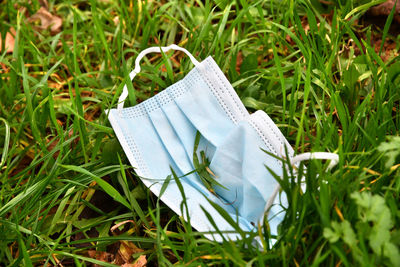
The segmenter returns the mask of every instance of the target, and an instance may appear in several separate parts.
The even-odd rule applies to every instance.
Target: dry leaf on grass
[[[136,262],[135,262],[133,267],[142,267],[146,266],[147,262],[146,256],[145,255],[141,255]]]
[[[119,16],[115,16],[117,17],[114,17],[113,21],[115,26],[117,26],[118,25],[120,21]]]
[[[7,53],[12,53],[14,49],[15,41],[14,37],[16,33],[14,28],[11,27],[7,33],[6,32],[5,39],[5,49]],[[2,37],[0,34],[0,52],[4,52],[2,51],[3,43]]]
[[[121,241],[121,243],[120,248],[118,252],[121,256],[124,261],[129,263],[131,261],[132,257],[133,254],[143,252],[143,250],[139,248],[134,244],[132,242],[126,241]]]
[[[52,33],[56,33],[60,31],[62,26],[62,19],[59,17],[51,14],[46,8],[42,7],[35,13],[35,14],[28,18],[27,22],[33,22],[39,20],[41,25],[38,27],[40,30],[44,30],[50,27]]]
[[[120,241],[120,247],[116,255],[115,261],[113,263],[121,266],[130,267],[141,267],[146,266],[147,262],[146,255],[140,255],[135,261],[132,255],[134,254],[143,252],[144,250],[137,247],[136,245],[129,241]]]
[[[112,261],[114,257],[115,256],[110,253],[102,251],[90,250],[87,252],[89,257],[100,261],[109,263],[112,262]],[[95,267],[99,267],[102,265],[94,264],[92,265]]]
[[[145,255],[141,255],[134,263],[124,263],[124,264],[120,266],[123,267],[145,267],[147,263],[147,260]]]
[[[391,12],[394,7],[395,3],[396,5],[396,9],[395,11],[394,18],[399,24],[400,22],[400,0],[397,0],[397,4],[396,4],[396,0],[389,0],[379,5],[375,6],[370,9],[370,14],[373,16],[388,16]]]
[[[45,7],[48,11],[48,1],[46,0],[39,0],[39,2],[40,6]]]

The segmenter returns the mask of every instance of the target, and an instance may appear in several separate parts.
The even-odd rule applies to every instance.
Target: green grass
[[[384,62],[370,41],[374,34],[381,34],[400,47],[400,39],[388,30],[394,16],[389,16],[385,27],[363,26],[362,16],[370,5],[365,1],[332,1],[332,5],[324,5],[315,0],[249,1],[136,1],[49,1],[50,10],[64,19],[61,33],[53,35],[47,30],[37,31],[13,5],[24,6],[31,15],[40,8],[39,1],[4,1],[0,4],[0,29],[2,38],[10,26],[16,29],[16,45],[12,54],[0,53],[0,147],[2,155],[0,165],[0,266],[56,265],[59,260],[64,266],[72,265],[83,266],[95,263],[110,265],[88,256],[88,250],[111,251],[112,245],[122,240],[131,242],[144,251],[132,256],[146,255],[149,264],[170,265],[308,266],[399,265],[396,256],[400,246],[400,176],[399,159],[400,143],[398,137],[400,126],[400,59],[396,54]],[[253,236],[237,242],[227,241],[221,244],[208,240],[171,211],[144,187],[125,158],[104,111],[115,106],[136,55],[144,48],[173,43],[183,46],[201,60],[211,55],[229,79],[249,111],[264,110],[269,114],[298,153],[309,151],[327,151],[339,153],[339,165],[329,172],[320,161],[306,162],[307,192],[301,192],[299,185],[288,174],[279,179],[290,203],[276,244],[261,251],[250,246]],[[189,59],[178,54],[173,60],[151,55],[142,65],[142,71],[134,81],[129,98],[130,105],[143,101],[183,77],[192,68]],[[115,232],[109,231],[113,224],[133,219]],[[259,230],[261,239],[268,245],[268,232]],[[107,199],[101,204],[95,202],[96,195]],[[238,59],[243,60],[238,71]],[[161,71],[164,63],[168,71]],[[115,202],[104,196],[111,195]],[[330,18],[321,14],[330,13]]]

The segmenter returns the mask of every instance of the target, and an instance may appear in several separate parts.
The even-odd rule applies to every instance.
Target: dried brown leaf
[[[243,55],[241,51],[239,51],[238,55],[237,53],[236,64],[236,68],[235,68],[238,73],[240,72],[240,66],[242,65],[243,61]]]
[[[12,53],[14,49],[15,41],[14,37],[16,33],[15,34],[15,29],[11,27],[7,33],[6,32],[5,39],[5,49],[6,53]],[[2,51],[3,43],[2,37],[0,34],[0,52],[4,52]]]
[[[121,241],[121,244],[118,253],[121,256],[125,263],[130,263],[132,259],[132,255],[138,253],[143,252],[143,250],[139,248],[134,244],[132,242],[126,241]]]
[[[400,23],[400,0],[390,0],[389,0],[379,5],[370,8],[369,13],[370,14],[373,16],[383,16],[385,17],[389,15],[394,7],[394,6],[396,2],[397,1],[394,17],[395,21],[398,21],[396,22]]]
[[[386,16],[388,16],[393,8],[396,2],[396,0],[389,0],[377,6],[373,6],[370,10],[372,15],[377,16],[381,15]],[[395,11],[398,15],[400,12],[400,0],[397,0],[396,11]]]
[[[35,14],[28,18],[27,22],[32,22],[40,20],[40,24],[42,24],[37,28],[40,30],[44,30],[49,28],[50,27],[52,33],[56,33],[60,31],[62,26],[62,20],[61,18],[50,13],[45,7],[41,7]]]
[[[111,263],[114,259],[114,255],[113,255],[110,253],[104,251],[88,250],[87,252],[89,257],[103,262]],[[94,264],[92,265],[95,267],[99,267],[102,265]]]
[[[119,16],[115,16],[117,17],[114,17],[113,22],[116,27],[118,25],[120,21]]]
[[[141,255],[135,262],[132,266],[133,267],[143,267],[147,265],[147,260],[145,255]]]
[[[48,11],[49,4],[48,6],[48,1],[46,0],[39,0],[39,4],[43,7],[45,7]]]

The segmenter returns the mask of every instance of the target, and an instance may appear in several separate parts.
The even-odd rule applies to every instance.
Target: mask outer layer
[[[278,184],[266,167],[267,166],[278,175],[282,175],[282,165],[279,161],[261,150],[262,149],[281,157],[285,154],[285,146],[291,157],[293,150],[277,127],[264,111],[249,114],[231,85],[213,59],[209,57],[200,63],[192,60],[196,65],[184,78],[145,101],[132,107],[124,108],[120,102],[118,109],[109,109],[109,120],[131,164],[144,183],[155,195],[159,196],[163,182],[171,173],[171,166],[180,178],[185,194],[189,212],[189,218],[180,210],[183,198],[175,181],[172,179],[160,199],[176,213],[188,220],[195,229],[201,232],[213,232],[205,236],[221,242],[222,237],[215,233],[215,229],[206,216],[203,209],[209,213],[220,231],[231,231],[231,233],[223,233],[224,237],[235,240],[240,237],[230,224],[215,210],[206,197],[226,210],[239,225],[243,231],[252,231],[263,216],[265,207]],[[210,168],[216,175],[216,180],[227,188],[214,187],[219,198],[208,191],[195,173],[183,176],[194,170],[193,161],[193,149],[197,130],[202,136],[198,151],[205,151],[210,163]],[[278,226],[284,216],[284,208],[287,204],[286,196],[282,192],[274,199],[268,214],[268,219],[272,235],[276,235]],[[140,71],[138,60],[133,76]],[[138,58],[139,60],[146,54],[142,52]],[[127,97],[125,88],[122,99]],[[176,45],[166,48],[175,49]],[[151,52],[160,52],[152,48]],[[164,52],[170,49],[161,48]]]

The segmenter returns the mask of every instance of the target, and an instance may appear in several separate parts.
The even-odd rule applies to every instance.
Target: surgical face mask
[[[216,230],[207,218],[203,209],[209,213],[220,231],[234,231],[232,227],[209,202],[207,198],[222,207],[237,222],[243,231],[253,231],[268,209],[268,220],[272,235],[276,235],[278,225],[283,219],[287,201],[283,192],[278,198],[279,186],[266,166],[277,175],[282,175],[282,162],[262,150],[280,157],[284,156],[286,150],[292,156],[293,150],[277,127],[265,112],[261,111],[249,114],[231,85],[211,56],[199,63],[187,50],[175,45],[165,47],[154,47],[146,49],[139,54],[135,63],[135,68],[130,75],[131,80],[140,70],[140,61],[147,54],[153,52],[165,52],[171,49],[181,51],[188,55],[194,65],[193,69],[181,80],[147,100],[133,107],[123,108],[124,101],[129,94],[125,84],[117,109],[109,109],[109,120],[131,164],[144,183],[155,195],[159,196],[163,182],[171,173],[171,168],[175,171],[183,187],[189,212],[191,226],[201,232],[212,232]],[[193,157],[195,139],[198,131],[201,135],[198,149],[209,162],[209,168],[215,176],[215,180],[224,187],[214,186],[215,192],[210,192],[194,170]],[[172,179],[161,197],[162,201],[178,214],[184,216],[181,211],[182,196],[177,185]],[[240,236],[235,233],[225,233],[226,238],[235,239]],[[210,233],[207,237],[220,241],[222,236]]]

